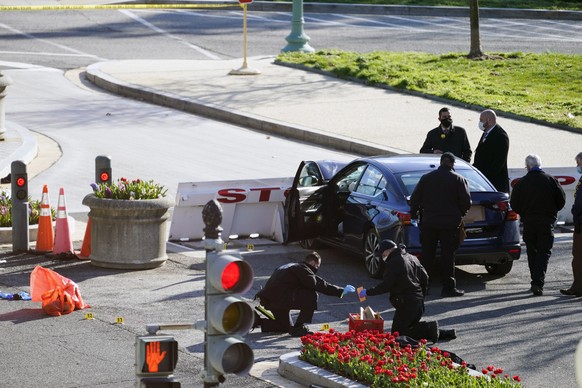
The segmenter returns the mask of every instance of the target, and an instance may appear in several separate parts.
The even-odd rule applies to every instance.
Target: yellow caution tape
[[[91,10],[114,9],[176,9],[199,8],[220,8],[238,6],[242,6],[246,4],[234,3],[230,4],[150,4],[114,4],[92,5],[51,5],[13,6],[0,6],[0,11],[22,11],[71,10]]]

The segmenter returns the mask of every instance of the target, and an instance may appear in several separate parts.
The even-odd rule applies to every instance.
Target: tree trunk
[[[471,36],[470,51],[468,55],[469,58],[476,58],[484,56],[484,54],[481,47],[479,25],[479,7],[478,0],[470,0],[470,24]]]

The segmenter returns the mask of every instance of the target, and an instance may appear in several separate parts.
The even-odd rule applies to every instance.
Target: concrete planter
[[[91,251],[90,260],[93,265],[101,267],[124,269],[146,269],[153,268],[163,265],[167,259],[166,244],[168,233],[169,208],[175,205],[174,199],[166,198],[147,200],[119,200],[98,198],[93,194],[89,194],[83,199],[82,203],[90,208],[89,217],[91,221]]]

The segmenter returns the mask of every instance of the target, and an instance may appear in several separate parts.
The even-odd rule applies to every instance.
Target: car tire
[[[380,242],[380,238],[378,234],[375,229],[370,229],[365,235],[363,251],[364,255],[365,263],[366,268],[370,276],[374,278],[381,278],[383,273],[384,268],[382,259],[377,253]]]
[[[513,260],[512,262],[511,260],[501,264],[486,264],[485,267],[488,273],[492,275],[494,275],[503,276],[507,274],[511,271],[513,264]]]
[[[316,239],[307,239],[305,240],[301,240],[300,239],[299,244],[302,248],[312,250],[314,249],[318,249],[322,247],[322,244]]]

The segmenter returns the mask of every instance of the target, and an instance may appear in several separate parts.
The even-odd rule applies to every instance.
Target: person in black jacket
[[[493,110],[488,109],[480,113],[479,129],[484,132],[475,151],[474,160],[474,166],[485,175],[485,176],[494,186],[498,191],[502,192],[509,193],[509,177],[507,165],[507,161],[509,148],[509,137],[503,128],[497,124],[497,117]]]
[[[444,107],[439,110],[439,115],[438,119],[441,124],[428,132],[425,140],[419,152],[422,153],[428,153],[441,154],[445,152],[451,152],[456,156],[468,162],[471,160],[472,152],[465,129],[454,125],[452,119],[449,108]]]
[[[556,179],[542,170],[540,157],[536,155],[528,155],[525,160],[528,173],[516,183],[512,190],[510,202],[511,208],[520,215],[523,226],[523,239],[526,245],[528,262],[531,278],[531,290],[535,296],[543,295],[545,276],[554,240],[554,225],[557,219],[557,213],[565,206],[565,193]]]
[[[395,310],[391,332],[410,337],[416,340],[425,339],[435,342],[440,340],[457,338],[454,330],[439,330],[437,321],[420,322],[425,310],[424,301],[427,291],[429,279],[427,272],[415,256],[406,253],[403,247],[398,248],[392,240],[383,240],[380,245],[379,251],[384,261],[384,272],[382,282],[374,287],[367,289],[362,289],[359,294],[360,298],[367,296],[372,296],[390,293],[390,301]]]
[[[311,252],[305,256],[303,262],[285,264],[276,269],[268,280],[264,288],[256,294],[255,299],[259,299],[262,306],[271,311],[275,319],[271,320],[255,316],[255,327],[260,326],[262,332],[286,332],[295,337],[303,336],[311,333],[305,324],[311,323],[314,312],[317,308],[318,292],[331,296],[342,297],[346,294],[355,292],[354,286],[348,284],[343,288],[329,283],[316,274],[321,264],[321,256],[316,252]],[[290,310],[301,310],[293,326],[291,317]]]
[[[577,297],[582,296],[582,176],[581,176],[576,186],[574,194],[574,202],[571,209],[571,212],[573,216],[573,222],[574,226],[572,254],[573,255],[572,264],[573,275],[574,279],[572,285],[567,289],[561,289],[560,292],[565,295],[573,295]],[[579,152],[575,158],[578,173],[582,175],[582,152]]]
[[[441,296],[445,297],[462,296],[465,292],[456,288],[455,269],[455,255],[459,245],[459,231],[462,219],[471,207],[471,198],[466,179],[454,171],[455,156],[451,153],[447,152],[441,156],[440,165],[437,170],[429,172],[421,177],[410,198],[411,218],[415,223],[420,214],[420,236],[422,248],[421,262],[430,275],[436,253],[437,245],[440,240],[441,251],[440,260],[442,288]]]

